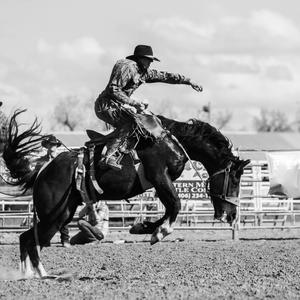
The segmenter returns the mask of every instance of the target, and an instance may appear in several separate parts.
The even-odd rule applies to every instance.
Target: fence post
[[[232,240],[239,240],[239,236],[240,220],[240,199],[238,200],[237,211],[237,216],[235,221],[233,222],[232,227]]]
[[[291,219],[292,225],[295,226],[296,224],[296,217],[294,211],[294,198],[290,198],[290,203]]]
[[[33,209],[31,210],[31,201],[33,201],[32,197],[31,199],[28,200],[28,210],[27,225],[28,229],[32,228],[31,227],[31,213],[33,210]],[[33,204],[32,205],[33,207]]]

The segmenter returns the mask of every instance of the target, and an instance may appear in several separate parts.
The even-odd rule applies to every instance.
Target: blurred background
[[[218,128],[225,131],[283,131],[300,132],[300,50],[300,5],[298,1],[262,0],[243,1],[235,0],[200,0],[190,1],[168,0],[137,1],[61,0],[42,1],[38,0],[0,0],[0,99],[3,103],[2,110],[8,114],[16,108],[28,108],[27,118],[37,117],[42,121],[43,131],[81,131],[87,128],[103,130],[105,126],[94,116],[93,103],[98,94],[105,88],[115,61],[132,54],[136,44],[147,44],[152,46],[154,53],[162,62],[151,65],[155,69],[184,74],[205,87],[203,93],[198,93],[189,87],[163,84],[146,84],[139,88],[134,97],[141,100],[148,99],[152,112],[183,121],[193,117],[208,121]]]

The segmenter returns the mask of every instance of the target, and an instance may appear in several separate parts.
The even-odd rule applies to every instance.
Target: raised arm
[[[171,73],[162,71],[158,71],[153,69],[149,69],[145,75],[145,82],[150,83],[158,82],[162,82],[172,84],[184,84],[189,85],[194,89],[199,92],[203,90],[201,86],[200,86],[194,82],[189,78],[183,75],[176,73]]]

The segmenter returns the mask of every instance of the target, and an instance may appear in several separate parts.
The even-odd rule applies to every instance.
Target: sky
[[[16,108],[28,108],[27,116],[36,116],[42,120],[45,129],[49,126],[48,121],[57,102],[69,96],[76,96],[83,101],[88,98],[95,98],[106,86],[114,63],[119,59],[132,54],[136,45],[141,44],[151,45],[155,54],[162,62],[153,63],[151,67],[160,70],[183,74],[204,87],[203,93],[198,93],[188,86],[157,83],[143,85],[134,93],[135,98],[149,101],[151,110],[156,114],[162,106],[171,107],[177,114],[179,120],[186,120],[197,115],[204,105],[210,103],[213,113],[229,111],[234,115],[226,130],[253,130],[253,117],[259,115],[260,108],[281,110],[292,120],[300,107],[300,3],[295,0],[243,0],[189,0],[185,1],[171,0],[155,0],[149,1],[125,0],[106,1],[98,0],[0,0],[0,100],[4,102],[3,110],[9,112]]]

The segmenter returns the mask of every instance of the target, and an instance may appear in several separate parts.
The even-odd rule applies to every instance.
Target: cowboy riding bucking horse
[[[198,92],[202,92],[202,87],[183,75],[150,69],[150,66],[153,61],[161,61],[154,56],[151,46],[145,45],[139,45],[135,47],[134,54],[117,61],[113,68],[108,84],[105,89],[98,97],[95,102],[95,112],[98,118],[111,125],[115,128],[118,133],[116,137],[114,138],[106,145],[107,149],[103,162],[108,166],[115,170],[121,170],[122,166],[118,162],[118,153],[120,147],[124,148],[127,143],[126,139],[130,133],[133,124],[137,113],[142,113],[147,107],[147,103],[137,101],[130,98],[133,93],[141,84],[146,83],[162,82],[172,84],[182,84],[189,85]]]

